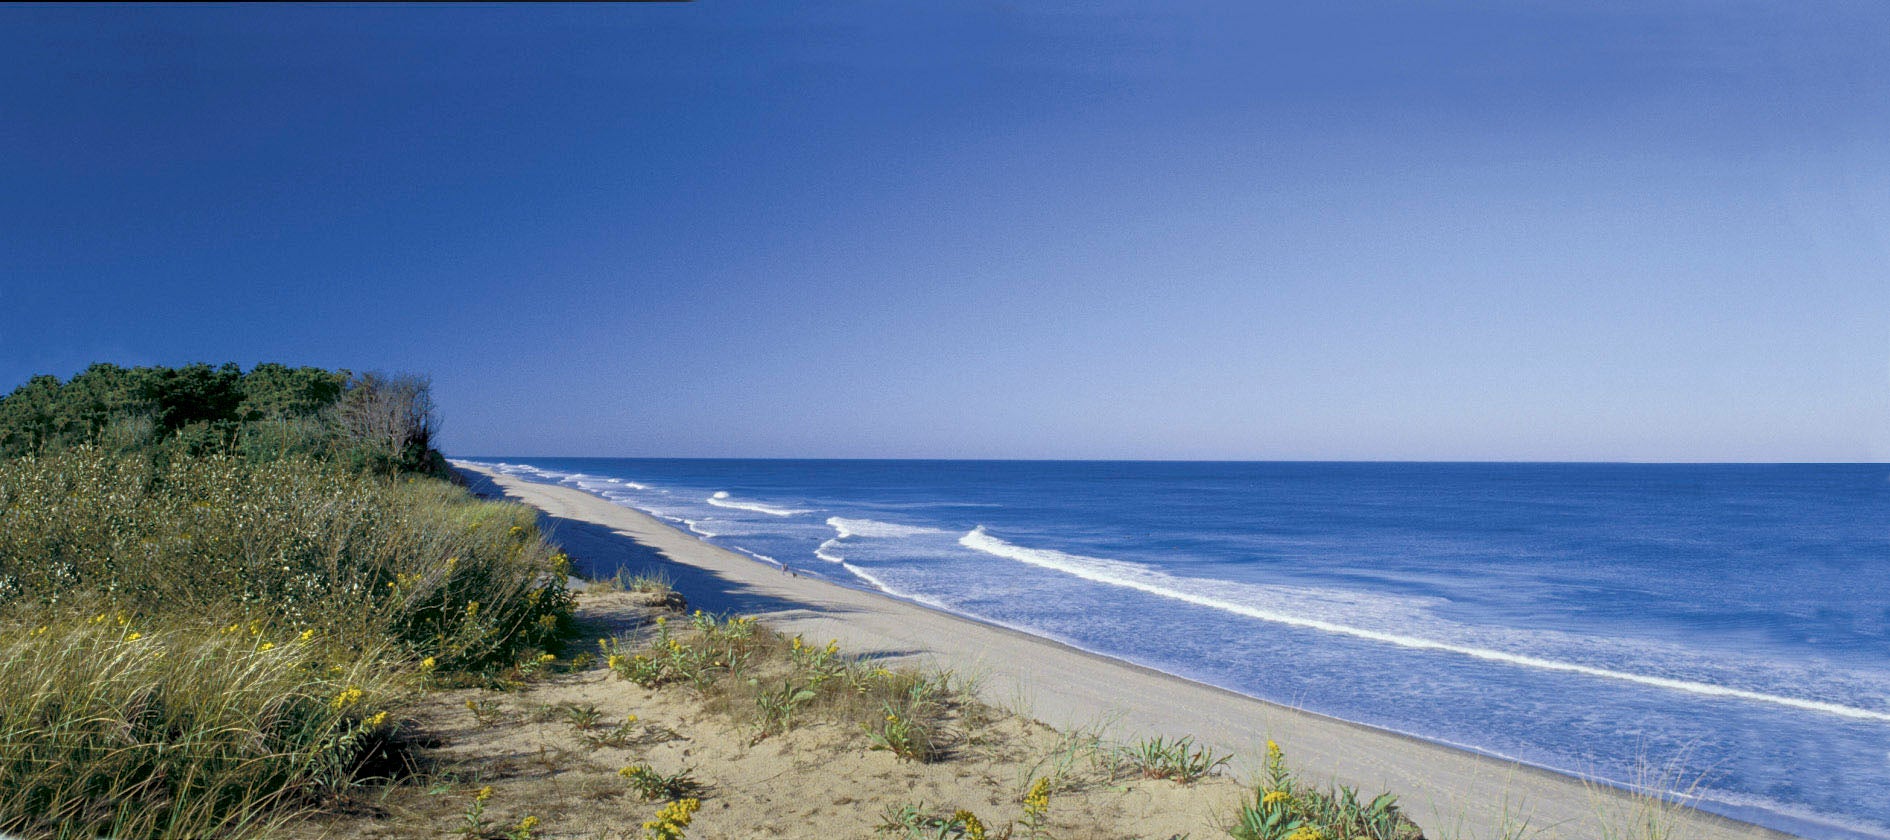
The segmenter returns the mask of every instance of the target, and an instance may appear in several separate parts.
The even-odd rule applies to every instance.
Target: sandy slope
[[[1616,813],[1630,807],[1619,794],[1598,791],[1569,778],[1241,696],[1020,633],[972,621],[888,597],[786,574],[678,531],[653,518],[576,489],[528,482],[459,464],[508,494],[543,510],[552,535],[585,571],[664,565],[694,607],[759,616],[782,631],[815,639],[838,638],[847,649],[895,657],[917,657],[984,678],[987,701],[1018,708],[1056,727],[1070,727],[1119,718],[1118,733],[1192,734],[1237,752],[1236,770],[1251,770],[1266,738],[1277,739],[1296,768],[1308,779],[1330,778],[1371,792],[1391,790],[1431,838],[1498,838],[1505,813],[1527,815],[1531,832],[1566,838],[1599,837],[1598,812]],[[1790,836],[1702,813],[1684,812],[1676,838],[1765,838]]]

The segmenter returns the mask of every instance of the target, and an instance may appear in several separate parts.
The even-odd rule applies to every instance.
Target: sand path
[[[1304,778],[1355,785],[1368,795],[1389,790],[1433,839],[1500,840],[1506,815],[1528,818],[1529,836],[1585,840],[1603,837],[1598,812],[1617,814],[1633,807],[1626,797],[1571,778],[1227,692],[1018,632],[966,619],[893,598],[786,573],[695,538],[645,514],[573,488],[534,483],[456,463],[484,491],[496,490],[540,509],[549,532],[587,573],[662,565],[695,608],[759,616],[776,629],[818,640],[836,638],[849,650],[898,659],[915,659],[982,677],[986,701],[1013,708],[1063,729],[1115,720],[1111,734],[1191,734],[1239,754],[1234,767],[1249,776],[1269,737],[1284,746],[1290,763]],[[1781,833],[1697,811],[1681,811],[1673,840],[1790,837]]]

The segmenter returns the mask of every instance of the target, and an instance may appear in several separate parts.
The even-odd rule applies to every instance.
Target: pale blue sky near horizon
[[[702,3],[592,6],[0,6],[0,392],[39,372],[68,377],[90,363],[273,362],[430,373],[452,453],[615,456],[1430,460],[1890,461],[1890,6],[1878,3],[1330,3],[1311,9],[1248,3]]]

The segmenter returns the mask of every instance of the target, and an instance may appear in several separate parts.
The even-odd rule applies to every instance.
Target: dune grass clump
[[[840,656],[837,641],[818,647],[760,626],[753,618],[719,618],[697,610],[685,623],[658,617],[653,640],[639,650],[623,650],[615,640],[599,640],[609,668],[620,677],[647,688],[686,684],[704,698],[706,707],[752,727],[756,741],[789,730],[805,720],[838,723],[862,732],[873,749],[887,750],[902,759],[926,762],[942,759],[950,742],[945,725],[953,713],[978,703],[949,673],[885,668]]]
[[[565,586],[565,560],[538,536],[533,511],[520,505],[479,501],[443,481],[389,478],[349,471],[331,463],[292,459],[264,462],[219,455],[154,460],[81,446],[69,451],[0,461],[0,608],[12,613],[98,607],[153,616],[158,613],[318,628],[326,635],[366,649],[392,639],[417,659],[430,658],[441,674],[506,665],[528,650],[551,648],[568,625],[572,599]]]
[[[238,835],[264,829],[270,818],[308,806],[337,791],[386,753],[394,725],[388,711],[409,696],[414,681],[390,666],[383,651],[347,651],[343,657],[312,633],[274,633],[259,626],[163,628],[144,625],[124,614],[49,624],[0,623],[0,832],[42,837],[196,837]]]
[[[1422,830],[1398,809],[1395,795],[1384,793],[1362,804],[1355,789],[1344,786],[1323,790],[1300,783],[1285,765],[1283,753],[1277,744],[1268,740],[1265,773],[1250,802],[1243,804],[1229,832],[1237,840],[1342,840],[1353,837],[1362,840],[1423,840]]]
[[[1218,772],[1232,760],[1231,754],[1216,755],[1207,747],[1196,744],[1192,736],[1185,736],[1172,740],[1162,736],[1155,736],[1115,747],[1113,753],[1117,772],[1149,779],[1166,779],[1186,784],[1205,778]]]

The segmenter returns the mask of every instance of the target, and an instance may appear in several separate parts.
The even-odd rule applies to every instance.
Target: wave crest
[[[1059,551],[1021,547],[990,535],[982,524],[959,538],[960,545],[986,554],[1060,572],[1099,583],[1118,586],[1255,619],[1390,644],[1406,648],[1453,653],[1479,659],[1544,670],[1568,672],[1709,696],[1727,697],[1767,703],[1850,718],[1890,722],[1890,712],[1860,708],[1698,682],[1634,673],[1392,633],[1290,614],[1229,600],[1213,592],[1226,590],[1224,582],[1180,578],[1122,561],[1069,554]]]
[[[780,508],[773,507],[757,503],[732,499],[727,491],[718,491],[704,501],[711,505],[719,507],[757,512],[778,517],[787,517],[812,512],[807,510]]]

